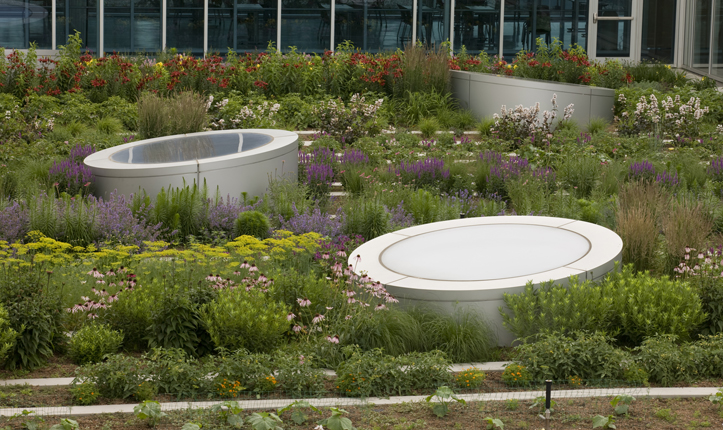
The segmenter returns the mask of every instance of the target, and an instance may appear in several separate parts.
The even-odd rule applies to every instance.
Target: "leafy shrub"
[[[691,336],[706,319],[699,296],[689,283],[670,279],[666,276],[658,278],[648,273],[634,273],[632,266],[627,266],[620,272],[609,274],[603,282],[603,289],[613,298],[613,327],[619,327],[621,337],[635,344],[639,343],[646,337],[658,334],[667,334],[676,336],[682,340],[689,340]]]
[[[3,305],[0,304],[0,363],[3,362],[14,347],[19,334],[11,327],[11,323],[9,319],[9,314]]]
[[[70,387],[70,392],[73,397],[73,401],[77,404],[82,405],[91,405],[95,403],[100,396],[100,393],[97,386],[93,383],[87,382],[83,382],[74,385]]]
[[[123,334],[117,331],[112,330],[107,325],[94,323],[86,325],[77,332],[73,334],[68,346],[68,353],[71,359],[76,363],[81,365],[98,362],[107,354],[115,354],[122,344],[123,340]]]
[[[645,339],[639,347],[635,348],[636,356],[636,361],[647,373],[652,381],[669,387],[678,382],[691,382],[702,376],[699,370],[699,366],[694,357],[692,349],[676,343],[679,338],[675,335],[655,335]]]
[[[345,352],[349,358],[340,364],[336,370],[337,377],[335,385],[338,390],[348,396],[359,396],[363,397],[376,396],[403,395],[417,389],[431,389],[448,384],[451,380],[451,376],[448,371],[450,364],[442,352],[416,353],[395,357],[386,355],[379,349],[365,352],[361,352],[357,346],[345,347]]]
[[[236,220],[234,233],[238,236],[244,235],[248,235],[263,239],[267,238],[269,236],[270,224],[267,216],[260,212],[256,211],[247,211],[241,213]]]
[[[217,369],[210,360],[199,360],[190,355],[180,348],[155,348],[143,357],[149,361],[148,366],[149,372],[154,375],[153,383],[158,392],[174,395],[179,398],[186,397],[196,397],[211,394],[214,381],[207,377]]]
[[[384,99],[379,99],[373,104],[367,104],[364,97],[355,93],[348,102],[344,103],[341,99],[322,102],[313,107],[313,112],[316,117],[315,126],[327,132],[332,136],[338,139],[344,144],[351,144],[360,137],[377,134],[381,130],[381,126],[377,112],[382,105]]]
[[[123,125],[119,119],[113,117],[107,116],[100,119],[96,124],[97,129],[102,133],[112,135],[119,133],[123,130]]]
[[[254,351],[270,351],[280,342],[283,334],[288,330],[289,326],[286,317],[289,311],[288,307],[281,303],[271,301],[264,293],[255,290],[247,291],[242,288],[222,290],[219,294],[218,299],[201,307],[201,317],[216,347],[221,347],[233,350],[244,348]]]
[[[584,157],[569,157],[565,159],[558,170],[560,177],[570,190],[577,198],[585,198],[589,197],[596,185],[601,173],[601,165],[600,161],[592,157]]]
[[[221,396],[228,397],[236,397],[233,395],[241,391],[248,391],[261,392],[266,389],[260,383],[273,373],[271,357],[266,354],[252,354],[243,349],[230,353],[226,349],[221,349],[220,360],[217,366],[217,375],[214,381],[217,393]]]
[[[479,388],[483,384],[486,377],[485,373],[473,367],[471,367],[455,375],[455,381],[457,386],[464,389],[472,389]]]
[[[273,363],[276,370],[276,375],[284,392],[294,397],[300,397],[319,396],[324,390],[325,375],[323,370],[313,367],[312,359],[308,357],[279,353],[273,357]]]
[[[504,370],[501,379],[508,385],[513,386],[524,385],[528,385],[532,382],[533,378],[531,373],[525,366],[514,362],[507,365]]]
[[[598,332],[592,333],[581,331],[576,331],[568,335],[556,333],[542,334],[517,347],[517,353],[515,360],[526,368],[534,380],[565,380],[571,375],[575,375],[585,380],[621,379],[624,367],[626,363],[632,362],[632,357],[620,349],[615,348],[612,344],[613,338]]]
[[[552,283],[544,283],[536,290],[531,283],[527,284],[523,293],[515,294],[504,294],[504,300],[509,313],[500,309],[504,326],[514,334],[519,339],[540,333],[557,331],[564,334],[580,330],[608,330],[610,326],[613,301],[617,299],[607,294],[603,286],[587,281],[581,282],[576,278],[571,278],[568,286],[556,285]]]
[[[55,294],[44,289],[34,274],[20,271],[17,275],[6,279],[0,285],[0,301],[7,311],[7,317],[11,327],[18,335],[15,344],[9,350],[4,366],[11,369],[21,368],[29,371],[44,364],[45,360],[53,354],[56,338],[60,332],[60,326],[61,310],[60,301]]]
[[[80,384],[89,383],[95,384],[103,397],[118,399],[128,399],[135,395],[140,385],[144,382],[148,381],[151,375],[141,359],[121,354],[115,354],[109,355],[106,361],[94,364],[88,364],[76,369],[76,376],[72,383],[73,388]]]

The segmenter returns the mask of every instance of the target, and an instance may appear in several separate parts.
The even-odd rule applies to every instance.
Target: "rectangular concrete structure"
[[[513,77],[474,72],[458,71],[451,71],[451,85],[453,97],[458,101],[460,107],[472,111],[478,119],[492,118],[494,114],[499,114],[503,105],[509,109],[518,106],[531,107],[540,102],[540,112],[552,109],[551,99],[555,93],[558,97],[558,119],[561,118],[565,107],[570,104],[574,105],[573,120],[583,127],[593,118],[602,118],[612,123],[615,93],[613,89]]]

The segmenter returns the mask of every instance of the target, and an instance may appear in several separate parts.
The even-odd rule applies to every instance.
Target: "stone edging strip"
[[[567,390],[553,391],[552,397],[557,399],[607,397],[624,394],[640,397],[657,398],[697,398],[710,396],[718,391],[716,387],[676,387],[672,388],[615,388],[584,390]],[[0,409],[0,416],[12,416],[25,410],[34,412],[38,416],[76,416],[115,413],[133,413],[134,404],[122,404],[118,405],[108,405],[61,407],[15,408]],[[387,398],[372,397],[364,399],[346,398],[322,398],[302,399],[317,407],[334,406],[350,406],[370,404],[379,405],[387,405],[423,401],[427,396],[395,396]],[[503,401],[508,399],[529,400],[545,395],[544,391],[524,392],[478,393],[458,395],[466,401]],[[287,406],[297,399],[266,399],[262,400],[242,400],[238,402],[240,407],[245,410],[276,409]],[[205,402],[182,402],[162,403],[161,407],[163,411],[182,410],[190,408],[206,408],[223,402],[220,401],[209,401]]]
[[[70,385],[74,378],[39,378],[35,379],[20,379],[0,380],[0,386],[19,385],[41,386],[50,387],[65,386]],[[450,368],[450,372],[460,372],[471,367],[474,367],[483,371],[503,371],[505,366],[511,362],[488,362],[486,363],[469,363],[453,364]],[[330,369],[324,369],[324,373],[328,376],[336,376],[336,373]]]

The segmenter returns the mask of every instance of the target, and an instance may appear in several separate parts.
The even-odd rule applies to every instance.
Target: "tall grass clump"
[[[433,91],[439,94],[447,94],[449,91],[450,76],[448,61],[448,52],[446,48],[441,46],[434,49],[425,49],[424,47],[409,44],[405,47],[402,67],[403,71],[401,82],[401,92],[405,97],[409,94],[420,92],[428,92]]]
[[[386,354],[397,355],[418,351],[422,348],[424,335],[422,330],[417,321],[411,315],[406,312],[393,309],[370,313],[361,313],[348,320],[343,326],[341,338],[341,343],[359,345],[363,350],[368,351],[377,348],[383,349]]]
[[[664,202],[668,197],[659,185],[651,182],[636,181],[626,184],[620,192],[618,198],[618,207],[616,215],[616,231],[623,241],[623,263],[633,263],[636,270],[644,271],[654,268],[656,250],[659,233],[658,218]]]
[[[139,134],[142,139],[146,139],[170,135],[191,133],[203,131],[207,121],[207,102],[202,95],[191,92],[182,92],[166,98],[153,93],[144,93],[138,100]]]
[[[451,314],[440,313],[426,309],[413,309],[408,312],[417,320],[424,336],[424,348],[428,351],[438,350],[443,351],[452,362],[471,362],[491,360],[497,344],[497,338],[493,330],[488,327],[487,322],[481,314],[471,309],[463,308],[458,308]]]
[[[579,198],[584,198],[589,197],[596,185],[601,173],[601,166],[600,161],[592,157],[585,156],[579,157],[567,157],[559,167],[558,171],[563,181],[574,195]]]
[[[607,121],[603,118],[591,118],[589,122],[586,127],[587,132],[592,135],[596,135],[597,134],[605,131],[609,125]]]
[[[671,270],[682,261],[686,252],[686,248],[703,249],[709,236],[713,230],[713,220],[702,202],[683,199],[674,199],[662,216],[662,229],[665,239],[668,259],[666,269]]]

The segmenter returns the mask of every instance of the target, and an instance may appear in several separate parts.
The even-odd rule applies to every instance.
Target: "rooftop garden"
[[[73,36],[56,60],[37,58],[33,49],[0,56],[0,285],[0,348],[5,376],[70,375],[78,376],[67,397],[53,405],[174,398],[232,399],[238,396],[380,396],[433,393],[439,388],[491,390],[491,384],[471,387],[447,371],[450,364],[505,359],[516,362],[494,378],[505,391],[553,379],[572,386],[607,379],[623,386],[670,385],[703,380],[720,386],[723,353],[723,210],[722,97],[712,81],[691,79],[665,65],[591,61],[582,50],[540,45],[535,53],[521,52],[511,64],[488,57],[410,47],[401,52],[370,55],[345,45],[323,55],[269,52],[196,58],[170,51],[143,57],[112,55],[98,59],[81,52],[81,40]],[[582,220],[611,228],[624,239],[623,268],[598,283],[571,280],[569,287],[550,285],[506,297],[505,325],[520,341],[512,348],[499,348],[483,316],[462,310],[448,316],[433,309],[401,309],[385,287],[347,265],[354,249],[363,242],[405,227],[449,219],[500,215],[544,215]],[[132,141],[174,134],[237,128],[276,128],[315,132],[301,137],[298,177],[271,176],[265,195],[222,196],[201,184],[150,195],[94,195],[94,176],[81,162],[90,153]],[[480,120],[457,106],[449,88],[449,70],[464,70],[609,87],[616,90],[615,122],[575,123],[574,105],[557,112],[552,100],[539,100],[543,111],[523,105]],[[337,377],[327,377],[321,368],[335,369]]]

